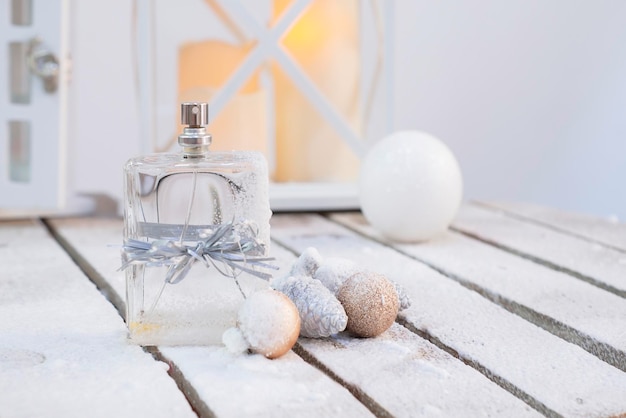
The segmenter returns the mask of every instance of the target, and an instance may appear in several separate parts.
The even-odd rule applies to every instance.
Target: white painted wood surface
[[[62,249],[48,234],[42,225],[36,222],[0,223],[0,356],[0,414],[3,418],[14,417],[56,416],[71,417],[126,417],[149,416],[153,417],[194,416],[192,409],[181,392],[167,374],[167,365],[156,361],[139,347],[127,344],[125,325],[115,310],[87,279]]]
[[[63,219],[49,221],[55,238],[83,269],[82,273],[39,223],[0,223],[0,372],[0,416],[69,415],[135,416],[140,415],[237,417],[242,416],[537,416],[619,416],[626,413],[626,376],[624,362],[626,347],[626,302],[623,297],[572,274],[553,266],[561,254],[592,246],[585,273],[604,278],[604,257],[595,257],[594,245],[619,254],[619,249],[606,245],[599,235],[578,234],[518,214],[469,205],[462,208],[456,226],[464,232],[451,231],[436,240],[420,244],[389,244],[356,213],[276,215],[272,218],[273,255],[283,275],[301,250],[314,245],[325,257],[346,257],[369,269],[381,272],[404,286],[414,304],[400,315],[397,323],[376,339],[358,339],[342,333],[327,339],[300,339],[293,351],[273,362],[257,355],[232,355],[222,347],[160,347],[150,350],[159,359],[126,342],[123,321],[114,308],[123,313],[124,277],[118,269],[120,245],[122,224],[120,219]],[[250,292],[268,284],[254,278],[243,283]],[[32,263],[32,240],[38,243],[38,263]],[[553,261],[532,261],[541,255]],[[146,399],[129,406],[130,399]],[[90,279],[102,290],[98,294]]]
[[[559,336],[584,348],[622,370],[626,371],[626,305],[623,298],[568,275],[516,256],[502,250],[451,231],[433,241],[418,245],[389,243],[369,225],[360,214],[336,214],[333,219],[370,237],[393,246],[397,250],[429,265],[492,301]]]
[[[512,216],[528,221],[537,223],[547,228],[551,228],[619,249],[626,251],[626,223],[620,223],[617,217],[598,218],[584,214],[568,212],[552,208],[525,203],[495,202],[476,202],[477,205],[502,211]]]
[[[464,205],[452,227],[464,233],[515,252],[520,255],[565,271],[595,285],[617,294],[622,297],[626,297],[626,255],[621,251],[531,223],[474,205]]]
[[[367,399],[376,405],[375,409],[380,415],[403,416],[496,416],[507,412],[516,416],[536,416],[536,412],[462,362],[396,323],[391,329],[374,339],[353,338],[342,334],[328,339],[319,339],[300,338],[299,342],[307,358],[312,358],[334,374],[345,384],[356,388],[365,393]],[[325,238],[327,230],[322,223],[307,223],[310,218],[305,215],[290,216],[275,215],[272,225],[273,237],[299,253],[307,246],[290,247],[289,233],[302,234],[308,239]],[[296,257],[280,245],[274,245],[272,252],[285,272]],[[303,229],[299,228],[300,221],[307,226]],[[323,251],[324,247],[320,245],[319,249]]]
[[[557,337],[492,303],[475,292],[388,247],[381,245],[317,216],[279,216],[273,218],[272,235],[280,241],[300,251],[309,246],[316,246],[323,254],[350,258],[365,267],[382,273],[404,286],[413,300],[411,308],[401,313],[401,318],[416,330],[455,352],[462,358],[546,414],[571,416],[612,415],[626,411],[626,374],[602,361],[580,348]]]
[[[365,406],[357,401],[347,390],[293,353],[273,361],[260,356],[231,356],[224,347],[160,347],[161,354],[181,371],[184,379],[195,391],[191,401],[197,409],[213,413],[221,417],[274,417],[367,416],[371,415]],[[112,246],[122,244],[122,222],[118,219],[88,219],[76,220],[52,220],[52,225],[70,246],[93,267],[94,273],[118,302],[122,300],[125,291],[124,274],[116,270],[120,264],[120,250]],[[245,291],[268,287],[267,283],[259,279],[250,278],[240,281]]]

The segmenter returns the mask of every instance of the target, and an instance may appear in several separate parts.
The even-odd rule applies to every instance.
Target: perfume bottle
[[[122,252],[122,267],[126,273],[126,318],[131,341],[143,345],[200,345],[219,344],[224,330],[235,325],[237,311],[245,296],[245,291],[260,286],[258,278],[269,279],[269,220],[271,216],[269,205],[267,164],[261,153],[246,151],[213,152],[209,150],[212,138],[205,128],[208,123],[208,103],[182,103],[181,108],[181,122],[186,126],[177,141],[182,148],[180,153],[153,154],[132,159],[125,164],[124,246]]]

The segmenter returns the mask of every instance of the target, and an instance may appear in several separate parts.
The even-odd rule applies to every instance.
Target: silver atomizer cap
[[[181,103],[181,123],[190,127],[203,127],[208,125],[209,112],[208,109],[208,103],[194,102]]]
[[[183,146],[186,153],[193,154],[202,153],[208,151],[208,147],[211,143],[212,139],[211,135],[206,132],[206,125],[208,125],[208,103],[196,102],[181,103],[181,123],[186,126],[178,137],[178,141],[179,145]]]

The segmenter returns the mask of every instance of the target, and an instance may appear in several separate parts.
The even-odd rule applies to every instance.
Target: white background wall
[[[454,2],[442,0],[395,0],[395,128],[400,129],[419,129],[435,134],[447,143],[458,158],[463,171],[466,199],[493,199],[531,202],[604,216],[615,215],[626,220],[626,194],[623,185],[626,178],[626,0],[481,0]],[[139,153],[136,90],[133,70],[132,3],[126,0],[76,1],[72,2],[74,67],[71,91],[71,189],[86,193],[101,193],[117,198],[121,195],[121,167],[126,159]]]

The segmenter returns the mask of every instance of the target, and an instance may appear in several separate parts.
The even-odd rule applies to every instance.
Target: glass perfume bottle
[[[122,252],[122,267],[126,272],[126,317],[131,341],[144,345],[194,345],[219,344],[224,330],[235,325],[237,309],[245,298],[243,289],[261,285],[257,277],[268,279],[269,224],[271,213],[269,206],[267,164],[261,153],[246,151],[211,152],[209,148],[212,138],[206,131],[208,120],[208,105],[204,103],[182,103],[181,108],[181,122],[186,126],[177,140],[183,152],[147,155],[129,160],[125,166],[124,246]]]

